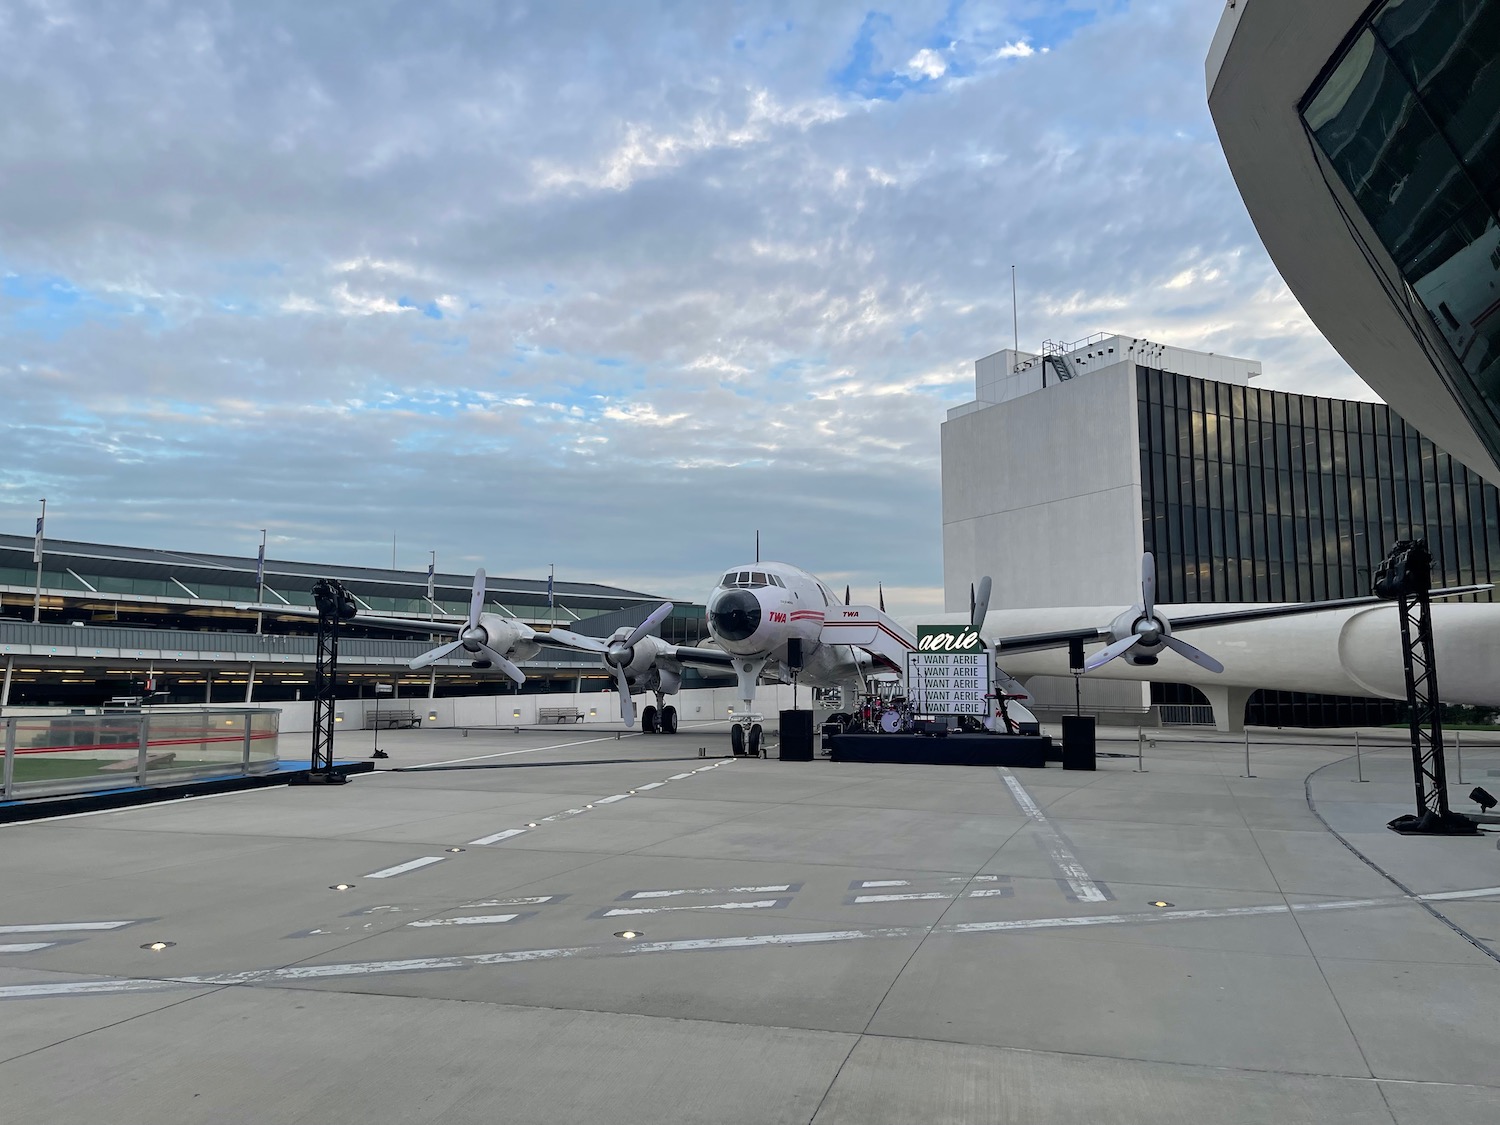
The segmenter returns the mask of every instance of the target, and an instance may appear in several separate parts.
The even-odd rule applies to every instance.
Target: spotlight
[[[1479,806],[1482,814],[1497,805],[1497,798],[1481,787],[1476,787],[1469,795]]]

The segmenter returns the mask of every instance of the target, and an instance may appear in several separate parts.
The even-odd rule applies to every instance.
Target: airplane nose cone
[[[724,592],[714,601],[709,614],[713,631],[722,640],[734,642],[746,640],[754,634],[761,623],[762,613],[760,603],[752,592],[745,590],[730,590]]]

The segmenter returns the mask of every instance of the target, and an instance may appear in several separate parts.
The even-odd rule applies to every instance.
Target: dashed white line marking
[[[0,1000],[164,990],[179,987],[254,985],[272,985],[289,981],[524,963],[584,956],[625,957],[652,953],[823,944],[869,939],[918,938],[928,934],[964,934],[1124,924],[1154,924],[1166,922],[1389,906],[1410,900],[1408,898],[1345,900],[1289,906],[1285,904],[1197,910],[1167,910],[1141,914],[1120,914],[952,924],[934,927],[893,927],[776,934],[524,950],[417,959],[296,966],[278,969],[160,979],[111,979],[0,986]]]
[[[538,905],[561,901],[566,895],[549,895],[530,897],[465,903],[461,908],[470,909],[515,906]]]
[[[1017,779],[1002,767],[1000,773],[1016,802],[1038,828],[1049,856],[1071,889],[1075,898],[1081,902],[1105,902],[1110,898],[1095,882]]]
[[[21,953],[37,951],[51,947],[58,943],[52,942],[32,942],[28,943],[14,943],[0,944],[0,954],[9,953]]]
[[[694,771],[690,771],[671,776],[667,780],[671,781],[685,779],[691,776]]]
[[[624,896],[631,900],[664,898],[687,895],[755,894],[760,893],[785,892],[794,889],[790,883],[780,885],[746,886],[727,888],[709,888],[637,891]]]
[[[608,804],[624,800],[629,798],[630,794],[615,794],[598,800],[593,803],[600,805]]]
[[[855,896],[854,903],[870,903],[923,900],[948,900],[955,897],[947,892],[917,892],[913,893],[880,894]]]
[[[666,783],[662,782],[655,782],[644,785],[638,786],[637,791],[638,793],[647,791],[662,787]]]
[[[1008,897],[1010,894],[1010,888],[983,888],[969,892],[966,897],[973,898],[996,897]]]
[[[485,846],[526,833],[527,829],[509,829],[475,840],[469,841],[469,846]]]
[[[907,880],[868,880],[863,881],[858,885],[862,888],[870,888],[889,887],[908,886],[912,884]]]
[[[464,916],[442,919],[427,919],[414,921],[406,924],[411,928],[427,928],[443,926],[457,926],[499,924],[513,921],[520,916],[514,913],[509,914],[474,916]]]
[[[622,916],[647,914],[670,911],[734,910],[774,908],[782,901],[777,899],[715,904],[688,904],[632,908],[616,908],[605,911],[598,916],[603,918]]]
[[[367,874],[365,878],[383,879],[401,875],[433,864],[443,862],[445,857],[439,856],[429,856],[412,860],[408,862]]]
[[[137,920],[118,920],[116,921],[94,921],[14,925],[0,925],[0,934],[14,934],[74,931],[103,931],[119,929],[135,924]]]

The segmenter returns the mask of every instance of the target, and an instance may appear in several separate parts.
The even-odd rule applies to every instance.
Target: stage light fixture
[[[1475,787],[1469,795],[1479,806],[1483,814],[1497,805],[1497,798],[1482,787]]]

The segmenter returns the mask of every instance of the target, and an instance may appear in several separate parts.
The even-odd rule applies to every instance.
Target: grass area
[[[104,767],[120,760],[111,758],[53,757],[18,755],[13,763],[13,780],[18,783],[68,780],[78,778],[108,777],[118,781],[122,785],[134,784],[135,770],[105,770]],[[151,770],[147,773],[212,766],[221,768],[226,772],[237,772],[236,763],[178,759]]]

